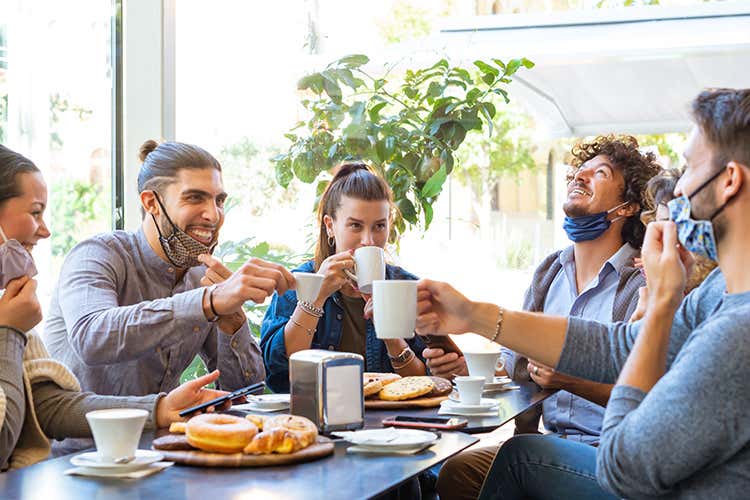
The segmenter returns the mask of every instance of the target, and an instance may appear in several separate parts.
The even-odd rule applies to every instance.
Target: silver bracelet
[[[291,322],[298,327],[303,329],[307,332],[310,337],[313,337],[316,332],[316,328],[311,329],[304,326],[293,318],[289,318]]]
[[[325,311],[321,308],[316,307],[311,303],[303,300],[299,300],[298,304],[303,311],[314,317],[319,318],[323,316],[324,312]]]
[[[498,306],[499,309],[498,316],[496,324],[496,328],[495,332],[493,336],[490,340],[491,342],[495,342],[498,336],[500,335],[502,327],[504,309],[502,307]]]

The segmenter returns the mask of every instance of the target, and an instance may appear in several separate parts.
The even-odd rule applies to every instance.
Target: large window
[[[45,310],[64,257],[77,242],[93,234],[111,229],[111,119],[112,113],[110,47],[112,0],[79,0],[73,9],[69,3],[52,0],[36,0],[32,2],[13,1],[0,3],[0,142],[30,158],[41,168],[48,185],[49,199],[45,218],[53,236],[36,247],[34,257],[39,270],[40,298]]]

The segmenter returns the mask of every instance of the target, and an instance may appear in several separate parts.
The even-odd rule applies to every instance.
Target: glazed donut
[[[192,417],[186,424],[186,437],[189,444],[204,451],[224,453],[234,453],[242,451],[258,432],[257,427],[251,422],[243,418],[225,414],[207,413]]]
[[[279,428],[286,430],[298,439],[303,448],[308,446],[314,443],[318,436],[318,430],[314,423],[305,417],[294,415],[279,415],[265,420],[264,425],[264,430]]]

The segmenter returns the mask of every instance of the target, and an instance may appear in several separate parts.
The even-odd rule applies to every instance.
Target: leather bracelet
[[[411,349],[407,348],[408,351],[406,355],[406,359],[401,363],[397,365],[392,357],[391,363],[394,370],[398,370],[403,368],[410,364],[416,357],[416,355]]]
[[[502,307],[498,306],[499,309],[498,316],[496,324],[496,328],[495,332],[493,336],[490,340],[492,342],[496,342],[497,337],[501,334],[504,310]]]
[[[301,300],[297,303],[303,311],[314,317],[319,318],[323,316],[324,310],[321,308],[316,307],[311,303],[306,301]]]
[[[316,333],[317,329],[315,328],[309,329],[311,328],[307,328],[298,322],[293,318],[289,318],[292,323],[300,328],[304,329],[308,334],[311,338]]]
[[[207,318],[208,321],[212,323],[219,321],[219,315],[215,309],[213,302],[213,293],[217,286],[218,285],[214,284],[209,287],[207,291],[209,300],[209,306],[210,310],[213,315],[213,318]]]

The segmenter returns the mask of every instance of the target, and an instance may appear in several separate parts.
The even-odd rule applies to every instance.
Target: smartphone
[[[463,428],[468,424],[468,420],[463,418],[451,417],[423,417],[401,416],[392,416],[381,421],[384,426],[430,429],[451,430]]]
[[[449,336],[433,335],[420,335],[419,336],[428,348],[439,348],[443,350],[445,354],[452,352],[461,356],[462,352]]]
[[[225,395],[193,407],[184,410],[179,413],[179,417],[186,417],[202,411],[212,406],[219,406],[228,401],[233,401],[247,395],[262,389],[265,387],[265,382],[262,381],[240,389]]]

